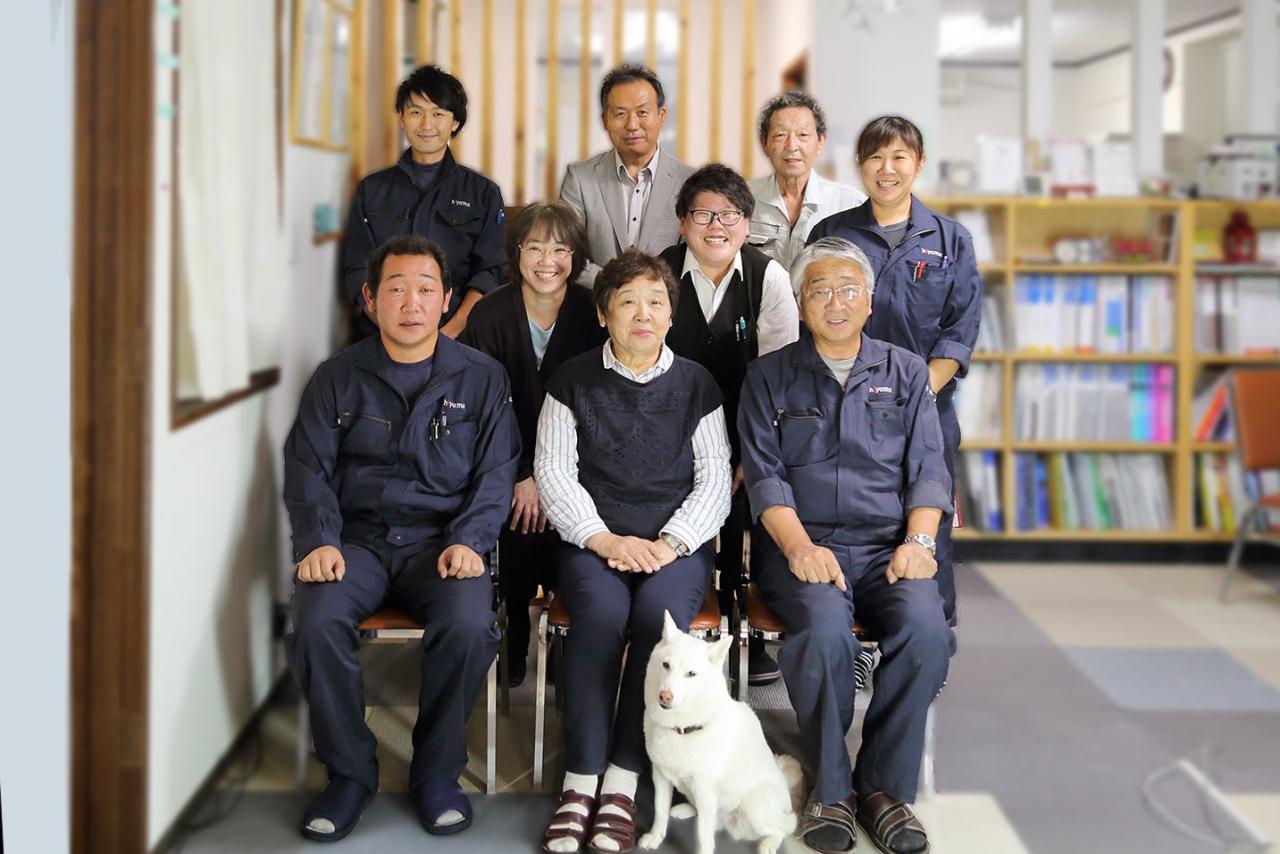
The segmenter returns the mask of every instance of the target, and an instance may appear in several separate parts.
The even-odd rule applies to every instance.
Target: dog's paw
[[[690,803],[686,802],[672,806],[670,812],[671,817],[675,819],[687,819],[695,817],[697,813],[696,807]]]
[[[656,849],[661,846],[664,840],[664,836],[650,832],[641,836],[637,843],[638,847],[642,849],[651,850]]]
[[[782,837],[776,836],[762,838],[759,842],[757,849],[757,854],[776,854],[780,847],[782,842]]]

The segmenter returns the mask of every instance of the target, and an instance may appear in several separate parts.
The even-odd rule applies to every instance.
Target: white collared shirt
[[[545,514],[566,541],[584,549],[591,536],[608,531],[590,495],[578,479],[577,423],[573,410],[547,394],[539,416],[534,463],[534,477]],[[730,509],[731,491],[730,449],[722,406],[700,419],[691,439],[694,472],[692,489],[662,528],[661,533],[670,534],[694,551],[717,534]],[[610,341],[603,348],[603,366],[634,382],[645,384],[664,374],[674,362],[674,353],[664,345],[655,365],[637,375],[615,358]]]
[[[858,206],[867,199],[864,193],[850,186],[825,179],[812,169],[806,185],[800,213],[794,228],[790,224],[786,205],[773,174],[749,182],[749,186],[758,204],[752,216],[748,242],[775,260],[787,271],[803,247],[813,226],[831,215]]]
[[[618,177],[623,207],[627,220],[628,245],[621,248],[625,250],[636,244],[646,203],[651,193],[657,163],[660,153],[660,148],[655,148],[653,156],[638,172],[636,178],[632,178],[616,149],[614,151],[615,173]]]
[[[765,355],[797,340],[799,329],[798,309],[788,273],[778,262],[771,260],[766,268],[762,286],[761,302],[756,321],[756,331],[759,355]],[[681,276],[690,275],[704,318],[709,324],[721,305],[735,272],[745,283],[741,252],[736,253],[732,266],[718,286],[702,271],[691,249],[687,248]]]

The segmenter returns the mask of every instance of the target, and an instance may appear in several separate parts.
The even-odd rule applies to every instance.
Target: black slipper
[[[308,806],[304,813],[300,828],[301,835],[308,840],[322,842],[339,841],[351,833],[376,793],[355,780],[341,776],[334,776],[326,787]]]
[[[469,799],[455,780],[442,778],[425,782],[412,792],[422,826],[429,833],[435,835],[453,835],[466,829],[472,824],[473,812]],[[449,810],[455,810],[463,816],[461,820],[447,824],[439,824],[438,819]]]

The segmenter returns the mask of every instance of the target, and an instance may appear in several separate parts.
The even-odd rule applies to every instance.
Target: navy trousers
[[[832,584],[810,584],[795,578],[774,542],[762,536],[762,563],[758,584],[767,602],[788,630],[778,659],[803,740],[803,758],[815,781],[812,797],[829,804],[846,798],[853,789],[865,795],[880,789],[901,802],[912,803],[917,792],[927,710],[945,680],[956,642],[943,612],[943,600],[934,579],[887,582],[883,574],[893,549],[875,549],[871,560],[864,548],[821,543],[834,553],[844,572],[849,591],[841,591]],[[851,633],[855,610],[861,622],[876,633],[882,658],[874,672],[874,694],[864,722],[856,769],[852,774],[845,738],[854,718],[854,660],[860,646]]]
[[[510,531],[505,524],[499,538],[501,570],[500,581],[501,593],[506,604],[508,624],[507,639],[512,658],[522,660],[527,656],[531,629],[529,611],[529,604],[540,584],[547,590],[555,590],[555,558],[558,546],[561,541],[559,534],[553,530],[526,534]]]
[[[559,589],[571,616],[570,630],[565,641],[564,662],[558,678],[565,694],[566,771],[582,774],[601,774],[610,762],[630,771],[642,772],[647,765],[643,734],[644,676],[651,651],[661,637],[664,610],[670,611],[674,621],[684,631],[699,611],[710,581],[713,550],[710,542],[691,555],[676,560],[652,574],[615,571],[593,552],[563,543],[558,555]],[[626,650],[625,670],[621,665]]]
[[[363,671],[357,656],[359,622],[386,604],[395,604],[425,626],[418,717],[412,734],[413,748],[409,785],[414,789],[430,778],[458,779],[467,764],[466,722],[498,648],[499,636],[492,604],[492,578],[487,574],[471,579],[440,578],[435,565],[443,543],[433,541],[401,547],[345,543],[341,547],[347,570],[340,582],[307,583],[295,580],[292,602],[293,630],[284,643],[292,671],[308,704],[317,757],[331,774],[349,777],[376,791],[377,785],[376,740],[364,721]]]
[[[944,613],[949,619],[955,615],[956,595],[954,576],[954,555],[951,516],[944,516],[937,535],[935,557],[938,567],[935,579],[944,601]],[[954,485],[956,472],[956,456],[961,438],[960,428],[954,404],[954,391],[945,390],[938,398],[937,406],[943,437],[944,462]]]

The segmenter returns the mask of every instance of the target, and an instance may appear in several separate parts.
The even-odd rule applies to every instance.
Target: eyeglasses
[[[531,257],[535,257],[541,259],[548,257],[557,262],[567,260],[572,254],[572,250],[564,246],[545,247],[534,245],[529,245],[519,244],[521,252]]]
[[[719,211],[713,211],[705,209],[695,209],[688,212],[694,223],[705,226],[710,224],[714,220],[718,219],[720,223],[726,227],[731,227],[739,223],[743,217],[742,211],[731,209],[727,209]]]
[[[851,302],[862,296],[867,290],[864,286],[853,285],[836,288],[815,288],[807,290],[804,294],[805,299],[810,303],[819,304],[825,304],[830,302],[835,295],[845,302]]]

